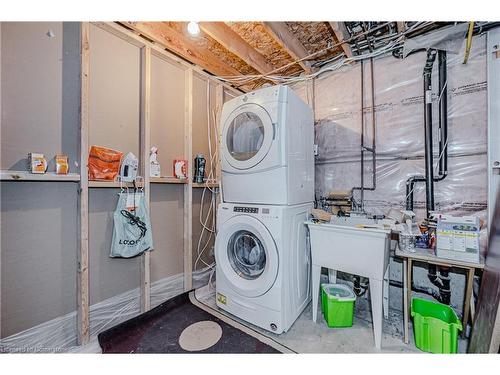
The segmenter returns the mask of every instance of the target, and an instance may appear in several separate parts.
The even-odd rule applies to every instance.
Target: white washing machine
[[[278,85],[261,89],[235,98],[225,103],[222,111],[221,122],[221,165],[224,202],[245,202],[258,204],[291,205],[312,202],[314,198],[314,130],[313,113],[310,107],[305,103],[287,86]]]
[[[310,253],[306,238],[306,228],[305,223],[313,204],[305,204],[293,206],[267,206],[243,204],[221,203],[218,209],[218,230],[215,246],[216,268],[216,293],[217,305],[224,310],[254,325],[278,334],[287,331],[310,301]]]

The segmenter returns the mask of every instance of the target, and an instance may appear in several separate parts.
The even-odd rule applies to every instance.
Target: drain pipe
[[[427,59],[425,64],[423,78],[424,76],[424,126],[425,148],[425,165],[426,199],[426,205],[427,217],[429,217],[431,212],[435,210],[434,197],[434,182],[433,159],[432,119],[432,69],[436,56],[436,50],[430,49],[427,53]]]
[[[433,182],[443,181],[446,177],[448,172],[447,158],[448,141],[447,104],[447,80],[446,51],[438,51],[439,75],[439,146],[438,175],[434,177]],[[451,297],[449,269],[445,267],[439,267],[439,277],[436,265],[429,265],[428,272],[428,278],[433,284],[439,288],[440,297],[439,301],[449,306]]]
[[[427,217],[430,217],[430,213],[435,210],[434,193],[434,182],[442,181],[447,175],[447,141],[448,137],[447,130],[447,78],[446,55],[446,51],[438,51],[430,49],[427,53],[427,59],[425,64],[423,76],[424,80],[424,125],[425,147],[425,177],[417,175],[409,178],[406,183],[406,210],[413,210],[413,191],[414,187],[417,182],[425,182],[426,186],[426,207]],[[439,148],[438,175],[434,177],[433,162],[432,115],[432,70],[436,57],[436,53],[438,57],[439,69]],[[448,268],[440,267],[439,276],[436,265],[428,265],[428,278],[431,283],[439,288],[439,296],[433,296],[441,302],[449,305],[451,296],[449,272]]]

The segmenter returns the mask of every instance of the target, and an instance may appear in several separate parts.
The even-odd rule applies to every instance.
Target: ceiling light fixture
[[[200,31],[200,29],[198,23],[199,22],[190,21],[187,26],[188,33],[194,36],[198,35]]]

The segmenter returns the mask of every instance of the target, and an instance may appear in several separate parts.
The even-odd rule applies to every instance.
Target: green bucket
[[[322,312],[329,328],[350,327],[354,324],[353,323],[354,306],[356,298],[354,293],[346,285],[340,284],[322,284],[321,290],[322,300]]]
[[[417,298],[413,298],[411,304],[411,315],[413,318],[413,323],[415,342],[416,347],[425,352],[445,354],[456,353],[458,345],[458,335],[462,328],[462,324],[452,308],[443,304]]]

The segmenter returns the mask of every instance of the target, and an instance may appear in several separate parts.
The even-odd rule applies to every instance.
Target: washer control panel
[[[235,206],[233,209],[234,212],[250,213],[257,214],[259,213],[259,208],[257,207],[249,207],[239,206]]]

